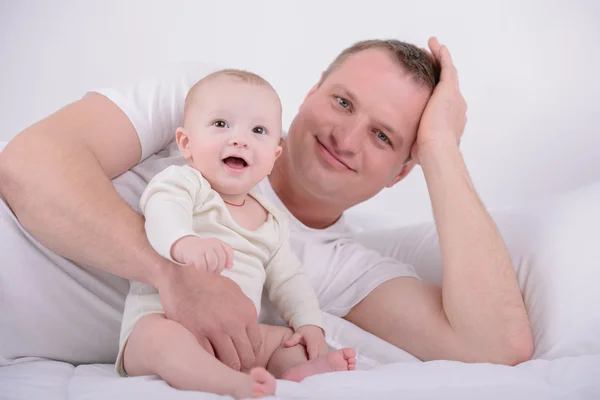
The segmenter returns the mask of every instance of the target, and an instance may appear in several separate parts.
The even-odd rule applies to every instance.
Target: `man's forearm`
[[[35,142],[25,135],[10,143],[5,153],[0,155],[0,190],[6,201],[26,229],[43,244],[57,253],[78,263],[93,266],[122,277],[153,284],[157,272],[166,266],[163,259],[151,249],[144,232],[143,218],[130,208],[116,192],[107,176],[94,156],[85,146],[72,142],[68,143],[40,136],[35,137]]]
[[[510,257],[501,236],[475,191],[462,157],[456,144],[432,143],[421,149],[419,156],[430,194],[440,242],[443,268],[442,300],[446,317],[462,343],[469,346],[474,354],[500,354],[507,350],[521,354],[524,359],[531,350],[532,345],[530,326]]]

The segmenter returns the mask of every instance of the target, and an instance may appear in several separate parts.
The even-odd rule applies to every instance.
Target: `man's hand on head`
[[[453,63],[451,55],[447,47],[440,44],[436,38],[432,37],[428,42],[431,53],[424,50],[436,65],[441,68],[440,79],[434,90],[422,115],[416,140],[411,151],[411,158],[419,164],[419,152],[428,145],[439,143],[451,145],[458,145],[465,129],[467,105],[460,91],[457,71]]]
[[[191,266],[179,266],[169,263],[162,271],[155,283],[167,318],[177,322],[193,333],[205,350],[214,355],[222,362],[235,370],[246,370],[254,366],[256,356],[262,347],[262,340],[257,319],[257,314],[253,303],[232,280],[210,272],[202,272]]]

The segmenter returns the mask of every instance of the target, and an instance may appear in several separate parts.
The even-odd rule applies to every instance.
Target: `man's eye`
[[[339,105],[346,109],[350,109],[351,105],[349,101],[341,97],[336,97],[337,101]]]
[[[377,131],[376,134],[378,138],[379,139],[384,142],[390,144],[391,144],[391,142],[387,135],[384,133],[380,131]]]
[[[218,128],[227,128],[228,126],[227,122],[223,120],[217,120],[213,122],[213,126],[217,127]]]
[[[266,134],[266,129],[264,127],[260,126],[257,126],[253,128],[252,132],[257,134],[262,135]]]

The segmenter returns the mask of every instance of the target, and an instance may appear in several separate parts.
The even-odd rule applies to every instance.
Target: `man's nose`
[[[349,123],[343,126],[333,135],[335,150],[341,155],[353,155],[358,153],[363,145],[368,127],[365,120],[359,119],[355,119],[352,121],[348,121]]]

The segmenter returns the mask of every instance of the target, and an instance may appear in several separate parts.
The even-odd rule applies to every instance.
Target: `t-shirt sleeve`
[[[152,77],[143,78],[136,82],[120,87],[95,89],[91,91],[105,96],[118,106],[128,117],[135,129],[140,141],[142,152],[141,161],[168,146],[175,139],[175,130],[182,125],[185,98],[190,88],[198,81],[219,68],[210,64],[196,64],[183,67],[173,67]]]
[[[294,329],[304,325],[315,325],[323,328],[322,314],[318,300],[307,274],[298,259],[294,254],[288,241],[289,231],[284,233],[282,244],[266,267],[266,280],[265,285],[271,302],[275,304],[283,320]]]
[[[354,241],[350,241],[345,244],[343,254],[330,266],[338,272],[325,278],[323,283],[327,288],[320,298],[323,311],[342,318],[357,304],[382,283],[395,278],[405,277],[419,279],[413,266],[392,258],[383,256],[375,250],[369,249]]]
[[[153,248],[163,257],[176,263],[171,256],[172,245],[181,238],[187,236],[198,236],[193,229],[193,215],[194,209],[201,206],[207,198],[210,189],[200,174],[189,167],[171,166],[158,174],[152,179],[143,193],[140,200],[140,208],[145,218],[145,228],[148,239]]]

